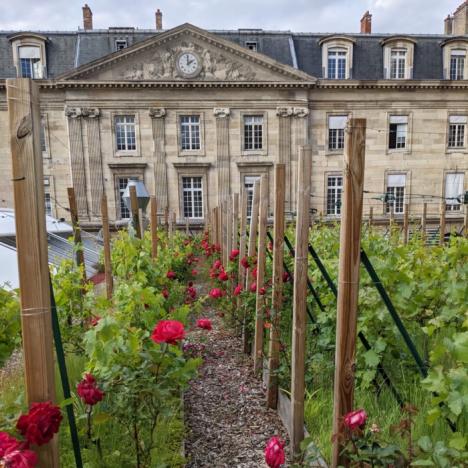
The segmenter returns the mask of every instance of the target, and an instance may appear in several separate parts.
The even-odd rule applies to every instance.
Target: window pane
[[[115,124],[116,146],[118,151],[131,151],[136,150],[136,138],[135,119],[135,115],[125,115],[121,116],[115,116]]]
[[[44,153],[48,152],[47,151],[47,145],[45,131],[46,133],[45,124],[45,119],[43,116],[41,119],[40,133],[40,137],[41,151]]]
[[[327,215],[341,215],[341,203],[343,184],[343,180],[342,176],[328,176],[327,181],[327,188],[326,211]]]
[[[119,204],[120,218],[125,219],[130,218],[130,212],[127,207],[124,201],[123,196],[123,195],[128,184],[128,182],[130,178],[128,177],[121,177],[117,179],[118,184]]]
[[[393,212],[396,214],[400,214],[404,213],[405,194],[406,176],[405,174],[393,174],[388,176],[387,182],[386,205],[386,212],[389,214],[393,206]]]
[[[244,116],[244,150],[258,150],[263,148],[263,116]]]
[[[445,189],[445,193],[446,209],[450,211],[457,211],[461,209],[461,198],[463,197],[464,189],[464,173],[451,173],[446,175]]]
[[[244,179],[244,186],[246,190],[247,196],[247,217],[250,218],[252,213],[253,194],[253,190],[255,181],[260,180],[260,176],[246,176]]]
[[[202,177],[182,177],[182,188],[183,210],[184,218],[197,219],[203,218],[203,192]]]
[[[200,129],[200,116],[195,115],[193,116],[181,116],[180,119],[181,145],[181,150],[198,150],[201,148]]]

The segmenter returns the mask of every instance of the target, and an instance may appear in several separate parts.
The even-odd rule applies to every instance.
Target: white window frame
[[[329,76],[329,66],[328,68],[330,52],[336,51],[341,52],[345,52],[345,77],[340,79],[352,79],[353,61],[353,50],[356,40],[350,37],[337,35],[333,35],[324,38],[319,41],[319,44],[322,48],[322,75],[324,79],[336,79],[337,74],[336,73],[337,68],[335,68],[335,76]]]
[[[384,209],[386,214],[391,214],[391,206],[393,206],[393,213],[396,215],[404,214],[407,195],[407,173],[387,173],[386,178],[386,188],[385,193],[387,199],[384,204]]]
[[[461,50],[453,49],[450,54],[449,75],[449,80],[463,80],[465,76],[466,51],[467,50]]]
[[[266,156],[268,153],[268,147],[267,149],[268,141],[268,132],[267,111],[249,110],[240,112],[240,142],[241,146],[240,150],[242,155],[247,156],[257,155]],[[246,143],[246,119],[248,120],[253,117],[258,117],[262,119],[262,128],[261,132],[262,132],[261,148],[253,149],[245,149],[249,146]]]
[[[252,210],[253,198],[254,185],[256,181],[260,181],[262,175],[243,175],[243,188],[247,195],[247,214],[246,212],[247,219],[250,219]]]
[[[54,183],[53,176],[48,175],[44,175],[43,178],[44,193],[45,211],[46,215],[53,217],[55,217],[54,188]]]
[[[345,130],[349,116],[348,114],[327,114],[327,136],[326,147],[328,153],[341,153],[344,151],[345,137]]]
[[[342,201],[343,191],[343,185],[344,181],[342,173],[328,173],[325,177],[325,210],[326,216],[339,217],[341,216]],[[333,185],[329,185],[331,180],[335,180],[334,181]]]
[[[115,42],[115,50],[118,51],[122,50],[128,47],[128,41],[125,39],[116,39]]]
[[[262,114],[256,115],[244,115],[243,122],[243,133],[244,151],[250,151],[254,152],[263,150],[263,142],[264,122],[264,118]]]
[[[461,200],[463,200],[465,190],[464,189],[465,173],[460,171],[460,172],[445,172],[444,189],[444,194],[446,211],[455,212],[461,212],[463,202],[457,199],[461,196]],[[449,184],[449,178],[455,177],[459,180],[453,181],[456,183]]]
[[[176,116],[177,126],[177,132],[178,152],[179,156],[205,156],[204,127],[204,112],[185,111],[177,112]],[[183,133],[182,128],[183,127],[189,127],[190,140],[192,149],[183,149],[182,142]],[[199,142],[199,147],[197,150],[192,143],[192,137],[194,137],[193,130],[196,126],[198,128]],[[198,118],[198,123],[194,122],[188,122],[187,119],[193,120],[191,119]]]
[[[401,80],[413,79],[414,47],[417,41],[408,37],[394,36],[392,37],[383,39],[380,44],[383,46],[384,66],[384,79]],[[392,65],[395,58],[398,62],[398,66],[394,67]],[[403,69],[401,69],[401,62],[403,62]],[[398,57],[394,57],[394,53],[398,55]],[[403,70],[403,74],[397,72]],[[404,57],[400,56],[404,53]],[[395,76],[393,73],[395,70]]]
[[[204,214],[205,210],[204,203],[204,179],[202,175],[181,175],[181,187],[182,199],[181,203],[182,207],[182,211],[181,214],[183,219],[196,220],[200,220],[204,219]],[[194,214],[197,209],[195,197],[195,193],[199,193],[201,196],[199,200],[201,204],[201,212],[200,216],[195,216]],[[186,194],[190,195],[190,200],[188,200],[191,206],[187,207],[186,204]],[[200,187],[195,187],[194,184],[195,179],[199,179],[200,183]],[[190,208],[192,215],[186,216],[186,208]],[[190,181],[190,186],[186,186],[185,181]]]
[[[46,37],[35,33],[19,33],[9,38],[12,44],[13,59],[17,72],[17,77],[23,77],[21,62],[21,54],[20,49],[23,47],[33,47],[38,49],[39,55],[38,61],[35,67],[36,72],[32,79],[47,79],[47,67],[45,46],[47,39]]]
[[[387,147],[390,152],[403,151],[407,150],[408,144],[408,139],[409,119],[408,115],[396,115],[392,114],[389,116],[388,131],[388,143]],[[391,148],[392,140],[392,126],[394,126],[395,137],[394,142],[395,146]]]
[[[347,71],[347,50],[340,48],[328,48],[327,67],[327,79],[331,79],[340,80],[346,79]],[[332,62],[334,66],[332,71],[330,66]],[[342,62],[344,62],[344,66],[342,66]]]
[[[245,41],[245,47],[250,50],[256,52],[258,51],[258,42],[256,41]]]
[[[443,59],[443,68],[444,72],[443,75],[445,80],[453,80],[452,73],[452,58],[457,57],[464,57],[463,66],[460,70],[459,65],[461,64],[457,64],[457,76],[456,80],[464,80],[468,79],[468,40],[461,38],[450,38],[442,43]]]
[[[201,148],[201,127],[200,116],[195,114],[196,115],[180,115],[180,136],[181,151],[199,151]],[[188,137],[188,141],[184,141],[185,137]]]
[[[51,158],[50,143],[49,139],[48,122],[48,118],[47,114],[41,114],[41,118],[40,139],[42,156],[45,160]]]
[[[140,156],[140,138],[139,113],[135,111],[130,110],[127,112],[116,112],[111,113],[111,124],[114,153],[115,157],[136,157]],[[126,117],[133,117],[133,122],[135,138],[135,149],[119,149],[117,142],[117,121]],[[130,121],[127,123],[122,123],[126,128],[132,125]],[[124,130],[126,140],[128,134],[127,130]],[[131,146],[127,144],[127,139],[125,147],[129,148]]]
[[[458,115],[452,114],[448,116],[447,137],[447,151],[465,151],[466,149],[468,116],[462,114]],[[460,133],[462,136],[460,140]]]
[[[399,79],[405,79],[406,76],[407,60],[408,51],[403,48],[392,48],[390,52],[390,79],[396,80]]]

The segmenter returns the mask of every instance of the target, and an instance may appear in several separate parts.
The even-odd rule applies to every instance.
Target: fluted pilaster
[[[309,109],[306,107],[293,107],[293,131],[295,136],[294,149],[291,154],[291,186],[292,202],[294,207],[295,202],[294,198],[296,193],[297,171],[297,166],[299,151],[299,147],[309,144],[308,131],[308,121]]]
[[[218,182],[218,197],[219,205],[230,196],[230,168],[229,145],[229,126],[230,108],[216,108],[213,110],[216,121],[217,156]]]
[[[154,168],[155,194],[159,211],[163,211],[168,205],[168,191],[167,170],[165,148],[165,120],[166,112],[164,108],[150,108],[149,114],[152,119],[152,126],[154,145]]]
[[[88,213],[87,192],[86,175],[82,133],[82,112],[81,108],[72,108],[66,107],[65,112],[68,119],[68,125],[70,148],[70,154],[72,178],[72,182],[75,193],[79,219],[89,219]]]
[[[285,189],[286,193],[285,199],[287,211],[292,211],[292,182],[291,159],[291,117],[293,114],[293,107],[279,107],[275,110],[278,117],[278,142],[279,146],[278,151],[278,162],[284,164],[286,169],[286,185]]]

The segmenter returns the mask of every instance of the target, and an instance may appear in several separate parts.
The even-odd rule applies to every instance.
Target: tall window
[[[200,133],[200,115],[193,115],[189,116],[180,116],[181,136],[181,149],[189,151],[192,150],[199,150],[201,146]]]
[[[43,72],[41,60],[40,55],[40,48],[33,46],[21,46],[18,50],[19,57],[20,73],[21,77],[26,78],[39,79],[43,78]]]
[[[386,204],[386,213],[390,213],[392,206],[394,214],[400,214],[404,213],[405,196],[406,174],[392,174],[388,176],[387,181]]]
[[[329,49],[328,54],[328,70],[327,79],[346,79],[346,51],[337,49]]]
[[[253,51],[257,51],[258,49],[258,43],[255,41],[246,41],[245,44],[247,48]]]
[[[408,116],[390,116],[389,133],[389,149],[403,149],[407,147],[407,140],[408,120]]]
[[[50,178],[48,177],[44,177],[44,190],[45,210],[45,214],[49,216],[52,216],[52,204],[50,190]]]
[[[258,150],[263,148],[263,116],[255,115],[250,116],[244,116],[244,150]]]
[[[40,137],[41,152],[42,152],[45,157],[48,153],[48,149],[46,135],[46,118],[45,116],[41,116]]]
[[[127,41],[125,40],[117,40],[115,41],[115,45],[116,51],[117,51],[121,50],[127,47]]]
[[[130,179],[130,177],[119,177],[117,180],[118,187],[119,203],[119,210],[120,218],[125,219],[129,218],[131,217],[130,212],[125,203],[123,197],[126,188]]]
[[[326,215],[340,215],[341,213],[342,194],[343,186],[343,176],[331,175],[327,177],[327,187],[326,210]]]
[[[344,148],[344,134],[347,120],[347,116],[329,116],[328,145],[328,149],[333,151],[340,150]]]
[[[183,213],[185,218],[194,219],[199,219],[203,218],[203,188],[202,177],[198,176],[199,177],[182,177],[183,203]]]
[[[452,50],[450,58],[450,80],[464,80],[464,71],[465,63],[466,51],[462,50]]]
[[[449,123],[448,146],[450,148],[460,148],[465,147],[465,138],[467,118],[466,116],[453,116],[453,115],[449,117]]]
[[[462,198],[464,193],[464,173],[446,173],[445,189],[445,193],[446,211],[461,211]]]
[[[405,49],[392,49],[390,54],[390,79],[405,79],[406,60],[407,52]]]
[[[246,190],[247,198],[247,217],[250,218],[252,213],[253,195],[254,188],[254,184],[257,180],[261,180],[259,176],[246,176],[244,179],[244,186]]]
[[[122,115],[118,116],[115,116],[115,124],[116,146],[118,151],[132,151],[136,150],[136,138],[135,119],[135,115]]]

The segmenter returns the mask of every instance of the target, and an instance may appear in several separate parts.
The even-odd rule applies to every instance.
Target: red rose
[[[352,431],[358,428],[362,428],[365,424],[367,419],[367,415],[364,409],[359,409],[352,412],[347,413],[344,417],[343,422],[345,427],[346,427]]]
[[[284,283],[288,282],[290,280],[290,276],[288,272],[283,272],[282,279]]]
[[[176,273],[172,271],[168,271],[166,275],[167,278],[172,280],[176,278]]]
[[[265,287],[261,287],[259,290],[259,294],[261,295],[265,295],[266,293],[266,289]]]
[[[240,262],[241,264],[245,269],[249,268],[249,262],[248,257],[244,256],[241,260]]]
[[[193,275],[191,276],[196,276],[198,275],[198,271],[196,269],[192,269],[191,274]]]
[[[270,468],[280,468],[281,465],[285,463],[284,442],[277,437],[273,436],[268,442],[265,448],[264,455],[265,453],[265,461]]]
[[[252,282],[254,283],[251,283],[250,287],[250,291],[252,292],[256,292],[257,286],[256,282]]]
[[[229,278],[227,273],[223,270],[218,276],[218,279],[222,281],[227,281]]]
[[[213,269],[220,269],[222,265],[221,261],[220,260],[216,260],[213,264]]]
[[[4,432],[0,432],[0,466],[4,466],[10,468],[33,468],[37,465],[38,459],[36,454],[31,450],[27,449],[27,444],[21,442]]]
[[[187,288],[187,294],[190,298],[195,299],[197,294],[196,289],[190,286],[190,287]]]
[[[151,336],[152,340],[157,343],[164,343],[176,345],[178,341],[184,339],[185,335],[184,325],[180,322],[175,320],[161,320],[156,325]]]
[[[234,290],[233,295],[236,296],[240,295],[240,294],[242,291],[243,290],[242,285],[238,284]]]
[[[221,289],[217,288],[214,288],[210,291],[209,296],[215,299],[221,298],[223,295],[223,293]]]
[[[77,392],[80,397],[86,404],[90,405],[94,405],[103,399],[104,393],[97,387],[95,378],[91,374],[87,373],[84,378],[77,386]]]
[[[92,316],[90,322],[93,327],[97,326],[98,323],[101,318],[100,316]]]
[[[166,299],[169,297],[169,291],[167,289],[163,289],[162,292],[163,297]]]
[[[255,280],[257,276],[257,271],[258,271],[257,267],[254,267],[251,271],[252,276]]]
[[[196,325],[199,328],[207,330],[212,330],[212,325],[210,319],[204,318],[202,318],[197,320]]]
[[[240,250],[235,249],[234,248],[231,252],[229,257],[230,261],[234,261],[238,256],[240,252],[238,251]]]
[[[19,432],[27,439],[29,443],[37,445],[43,445],[47,443],[52,439],[54,434],[58,432],[62,416],[60,409],[49,401],[50,402],[33,403],[27,415],[21,415],[17,422],[16,426]]]

